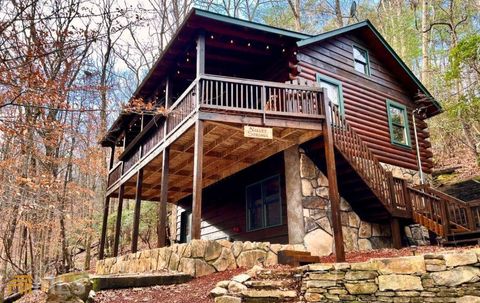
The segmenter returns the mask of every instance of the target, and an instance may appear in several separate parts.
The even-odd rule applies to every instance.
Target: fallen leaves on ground
[[[152,302],[187,303],[211,303],[215,301],[209,296],[210,291],[214,288],[217,282],[224,280],[228,280],[235,275],[244,272],[245,269],[240,268],[238,269],[215,273],[194,279],[191,281],[183,284],[127,289],[111,290],[99,291],[96,296],[95,303],[123,303]]]

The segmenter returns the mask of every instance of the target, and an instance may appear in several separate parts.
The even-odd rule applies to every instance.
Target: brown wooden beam
[[[201,219],[202,197],[202,179],[203,157],[203,139],[204,123],[202,120],[198,119],[195,126],[195,143],[194,156],[193,179],[193,185],[192,208],[192,239],[200,239],[201,235]]]
[[[135,198],[135,205],[133,223],[132,239],[131,248],[132,253],[133,253],[137,252],[138,242],[139,231],[140,217],[141,205],[142,195],[143,173],[143,169],[140,169],[137,173],[136,189]]]
[[[159,219],[157,227],[157,247],[161,248],[162,247],[166,246],[166,236],[167,214],[167,205],[168,193],[169,163],[169,158],[170,150],[167,146],[163,152],[162,167],[161,185],[160,194],[160,202],[158,206],[158,217]]]
[[[400,228],[399,219],[395,217],[392,217],[391,222],[391,230],[393,246],[395,249],[399,249],[402,248],[401,236],[401,232]]]
[[[198,35],[197,40],[197,48],[196,59],[196,72],[197,78],[205,73],[205,33],[201,31]]]
[[[122,210],[123,206],[124,190],[124,184],[121,184],[119,190],[118,199],[117,216],[116,221],[116,225],[114,239],[113,255],[114,257],[118,256],[120,240],[121,224]]]
[[[336,262],[345,262],[345,256],[343,236],[340,212],[340,197],[338,189],[336,166],[335,160],[333,136],[331,115],[329,114],[331,110],[329,104],[329,99],[324,97],[323,100],[324,111],[326,117],[323,123],[323,131],[325,146],[325,154],[327,166],[327,174],[329,185],[329,193],[332,215],[332,225],[334,234],[335,248]],[[325,88],[322,96],[327,96]]]
[[[110,200],[110,196],[106,196],[103,211],[103,217],[101,234],[99,252],[99,258],[100,260],[104,259],[105,246],[106,240],[108,221],[108,217]]]

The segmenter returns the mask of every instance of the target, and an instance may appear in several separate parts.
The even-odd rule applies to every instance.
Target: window
[[[317,82],[319,82],[321,87],[326,89],[327,96],[332,103],[337,105],[339,107],[340,113],[343,113],[343,99],[342,86],[341,82],[335,79],[325,76],[326,75],[317,74]]]
[[[396,102],[387,99],[387,109],[389,125],[391,140],[392,144],[394,144],[407,147],[411,147],[411,142],[409,129],[408,122],[407,110],[405,106]]]
[[[280,225],[282,224],[281,197],[280,196],[280,177],[277,175],[247,186],[246,191],[247,215],[247,230],[249,231],[269,227]]]
[[[367,51],[356,46],[353,46],[354,67],[355,70],[366,75],[370,75],[368,53]]]

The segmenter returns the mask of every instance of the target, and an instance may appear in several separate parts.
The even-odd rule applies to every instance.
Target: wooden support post
[[[197,42],[196,65],[196,74],[197,78],[200,76],[204,75],[205,71],[205,33],[202,31],[200,31],[197,38]]]
[[[440,201],[441,209],[443,231],[443,235],[440,236],[445,237],[443,238],[447,239],[447,237],[450,233],[450,225],[448,209],[447,201],[445,199],[441,199]]]
[[[160,201],[158,217],[159,219],[157,229],[157,247],[162,247],[166,246],[166,236],[167,214],[167,209],[168,189],[169,167],[169,161],[170,147],[166,147],[163,152],[162,165],[161,186]]]
[[[195,136],[194,151],[193,184],[192,207],[192,239],[200,239],[201,235],[201,219],[202,197],[202,188],[203,184],[202,179],[203,157],[203,140],[204,124],[202,120],[197,120],[195,126]]]
[[[395,189],[393,177],[393,173],[389,171],[387,172],[386,172],[388,188],[389,192],[390,200],[391,205],[390,206],[394,211],[397,210],[397,203],[395,193]]]
[[[329,193],[332,215],[332,224],[334,236],[336,260],[338,262],[345,262],[345,256],[343,236],[340,212],[340,197],[338,189],[336,166],[335,160],[333,131],[332,128],[332,114],[330,112],[329,102],[325,89],[323,91],[323,100],[324,112],[326,113],[323,125],[323,131],[327,169],[327,174],[329,185]]]
[[[305,235],[302,199],[302,193],[300,173],[300,163],[299,146],[295,145],[283,151],[284,158],[285,182],[286,196],[287,212],[288,236],[289,244],[303,244]]]
[[[109,170],[113,168],[115,157],[115,146],[114,144],[111,148],[111,152],[109,166]]]
[[[168,75],[165,81],[165,106],[164,104],[165,109],[168,109],[170,105],[171,87],[170,77],[169,79]]]
[[[121,221],[123,204],[124,188],[124,184],[122,184],[119,189],[118,200],[117,216],[116,221],[116,225],[114,239],[113,255],[114,257],[118,256],[120,240],[121,225]]]
[[[391,230],[393,246],[396,249],[400,249],[402,246],[401,236],[401,232],[400,228],[399,219],[395,217],[392,217],[391,220]]]
[[[103,211],[103,217],[101,234],[99,252],[99,258],[100,260],[104,259],[105,247],[107,231],[108,221],[109,208],[110,200],[110,196],[106,196],[108,197],[105,197],[105,201]]]
[[[142,193],[143,173],[143,169],[140,169],[137,173],[136,187],[135,206],[134,211],[133,226],[132,237],[131,248],[131,252],[133,253],[137,252],[139,232],[140,216],[141,207]]]

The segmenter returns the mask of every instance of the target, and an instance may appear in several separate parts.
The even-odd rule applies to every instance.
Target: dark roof
[[[340,28],[322,33],[318,35],[298,41],[297,44],[300,48],[301,47],[313,44],[335,36],[356,30],[361,29],[366,29],[370,31],[374,36],[382,45],[389,53],[411,80],[418,88],[433,104],[436,108],[436,111],[430,113],[430,117],[443,111],[440,105],[431,94],[398,55],[368,19],[364,21],[353,24]]]
[[[169,42],[165,49],[155,63],[136,90],[133,95],[134,98],[138,98],[145,97],[155,89],[159,82],[168,72],[172,68],[173,64],[170,59],[175,55],[176,51],[180,50],[185,47],[185,41],[190,41],[195,38],[195,34],[200,28],[199,22],[215,22],[232,26],[275,35],[291,39],[296,42],[298,47],[303,47],[326,39],[340,34],[360,29],[368,29],[388,52],[408,78],[432,103],[437,110],[430,112],[429,117],[439,113],[443,110],[439,104],[401,59],[375,28],[368,20],[316,35],[311,35],[294,31],[288,30],[218,14],[196,8],[193,8],[186,16],[184,20]],[[122,129],[132,116],[131,114],[121,113],[111,127],[106,135],[101,141],[103,146],[108,146],[112,145],[111,138],[116,137],[119,129]]]

